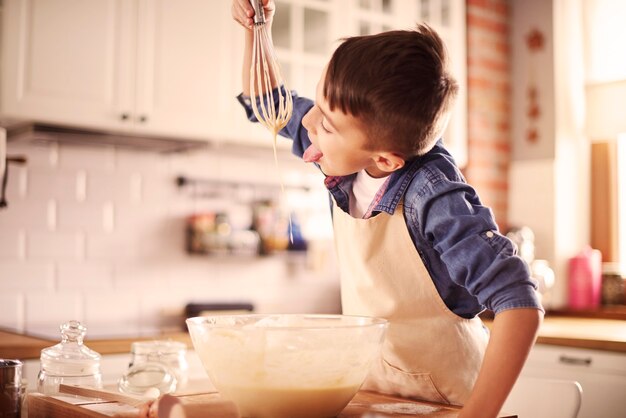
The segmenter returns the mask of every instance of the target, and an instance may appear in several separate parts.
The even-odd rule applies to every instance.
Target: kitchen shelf
[[[254,182],[232,181],[220,179],[198,178],[183,176],[178,176],[176,179],[176,183],[179,188],[189,186],[193,187],[195,192],[202,188],[207,188],[212,190],[216,188],[243,189],[269,189],[273,190],[282,188],[280,184],[270,183]],[[301,190],[306,192],[310,191],[310,187],[302,185],[295,185],[285,184],[284,186],[285,190]]]

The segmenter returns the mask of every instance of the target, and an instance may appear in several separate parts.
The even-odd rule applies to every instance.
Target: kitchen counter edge
[[[546,316],[538,334],[537,344],[552,345],[614,352],[619,353],[626,353],[626,321],[622,320],[553,316]],[[33,359],[39,358],[41,349],[54,345],[59,342],[0,328],[0,358]],[[129,353],[133,341],[172,340],[185,343],[189,349],[193,348],[189,334],[185,332],[179,332],[166,332],[158,334],[133,338],[86,339],[85,344],[90,348],[103,355]],[[492,324],[492,320],[483,320],[489,328]]]

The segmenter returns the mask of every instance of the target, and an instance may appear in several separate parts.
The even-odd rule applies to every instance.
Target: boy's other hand
[[[254,14],[254,10],[249,0],[233,0],[232,3],[231,11],[233,19],[246,28],[251,29],[254,24],[253,20]],[[275,5],[274,0],[262,0],[264,7],[265,18],[267,26],[270,26],[275,12]]]

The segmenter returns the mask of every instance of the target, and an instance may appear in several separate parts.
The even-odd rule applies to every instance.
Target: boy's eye
[[[331,133],[330,132],[330,131],[325,125],[325,120],[323,117],[321,124],[321,125],[325,132]]]

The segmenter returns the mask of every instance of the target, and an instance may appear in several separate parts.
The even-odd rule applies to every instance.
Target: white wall
[[[287,154],[279,155],[285,182],[310,185],[313,190],[296,199],[306,205],[296,208],[305,224],[312,223],[317,240],[306,262],[288,262],[284,257],[238,258],[187,255],[184,250],[185,217],[197,211],[220,208],[233,209],[244,216],[250,208],[227,197],[222,199],[197,198],[177,188],[174,179],[179,175],[248,182],[267,181],[279,184],[271,150],[239,151],[212,150],[170,155],[97,147],[18,145],[13,143],[8,146],[9,155],[27,155],[27,166],[10,166],[8,190],[9,208],[0,212],[0,326],[23,330],[56,332],[58,325],[70,319],[82,320],[93,332],[105,324],[119,326],[123,331],[149,329],[167,322],[166,315],[178,312],[189,301],[252,301],[259,312],[334,312],[339,310],[338,286],[334,266],[327,195],[319,172]]]
[[[536,258],[547,259],[555,271],[556,279],[552,300],[554,308],[566,305],[567,273],[567,261],[589,243],[589,142],[584,136],[584,70],[582,28],[582,3],[578,0],[530,0],[511,3],[513,20],[511,33],[513,78],[512,96],[513,156],[511,163],[509,197],[510,201],[509,222],[516,225],[527,225],[536,232]],[[527,142],[524,129],[532,122],[527,118],[528,86],[534,84],[539,87],[539,102],[541,113],[539,120],[539,143]],[[530,52],[525,40],[532,30],[539,30],[545,37],[545,48],[539,52]]]

